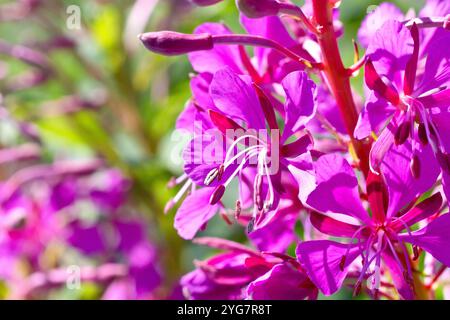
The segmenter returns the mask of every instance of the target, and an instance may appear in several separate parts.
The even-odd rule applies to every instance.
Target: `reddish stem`
[[[359,161],[359,167],[366,176],[369,170],[369,162],[368,158],[369,148],[368,144],[354,139],[353,135],[358,119],[358,112],[354,101],[350,84],[348,71],[343,64],[338,46],[337,39],[333,26],[332,11],[332,5],[329,0],[313,0],[313,9],[318,31],[317,38],[322,51],[324,72],[328,81],[329,87],[335,98],[338,106],[345,126]]]

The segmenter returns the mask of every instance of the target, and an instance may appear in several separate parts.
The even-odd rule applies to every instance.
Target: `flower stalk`
[[[317,36],[323,58],[323,70],[338,106],[346,129],[350,137],[351,148],[354,150],[360,168],[367,177],[369,170],[369,166],[368,155],[370,147],[368,142],[356,140],[353,135],[358,119],[358,113],[356,105],[354,101],[349,79],[350,79],[349,71],[345,67],[341,58],[340,52],[338,47],[337,38],[333,25],[332,11],[333,5],[329,0],[313,0],[313,10],[318,32]]]

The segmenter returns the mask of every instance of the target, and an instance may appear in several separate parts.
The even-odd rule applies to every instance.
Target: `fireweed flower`
[[[189,299],[205,299],[209,300],[226,299],[234,300],[239,299],[274,300],[292,300],[315,299],[318,293],[317,289],[306,276],[299,264],[294,258],[279,254],[261,253],[238,243],[218,238],[197,238],[195,242],[225,251],[204,261],[196,261],[196,269],[183,277],[180,282],[185,296]],[[283,286],[279,285],[281,280]]]
[[[377,170],[380,162],[389,148],[403,144],[406,140],[411,139],[413,151],[410,164],[413,174],[418,178],[422,166],[418,160],[415,152],[419,145],[428,145],[433,150],[434,158],[438,161],[430,160],[430,165],[438,165],[442,168],[444,189],[449,197],[448,182],[450,171],[450,142],[448,136],[446,123],[450,120],[448,109],[450,105],[449,90],[448,46],[450,35],[446,33],[434,38],[427,48],[426,52],[420,52],[420,35],[416,24],[409,30],[399,22],[389,21],[380,28],[372,39],[367,51],[368,61],[365,68],[365,78],[367,86],[370,90],[365,112],[360,119],[360,128],[368,127],[377,133],[381,131],[379,139],[375,142],[371,154],[371,164],[373,169]]]
[[[370,174],[366,182],[367,199],[371,215],[369,215],[360,198],[357,179],[352,168],[343,157],[333,154],[325,155],[318,159],[315,165],[318,178],[316,187],[310,194],[306,202],[315,211],[311,215],[311,222],[321,232],[333,237],[351,239],[347,242],[339,242],[328,240],[307,241],[299,244],[297,252],[300,262],[312,280],[324,294],[331,295],[341,287],[350,267],[359,256],[361,260],[361,267],[355,286],[355,294],[361,290],[363,280],[368,279],[367,286],[375,296],[382,287],[382,276],[389,272],[397,290],[404,299],[414,298],[413,271],[410,254],[404,243],[412,243],[414,250],[414,259],[418,259],[419,249],[429,253],[440,262],[448,266],[450,262],[447,248],[450,243],[447,232],[450,222],[450,214],[439,215],[442,205],[442,198],[439,192],[415,205],[418,197],[432,186],[438,174],[436,168],[428,167],[420,179],[413,178],[408,166],[411,149],[402,145],[399,150],[391,150],[384,159],[380,169],[380,175]],[[414,224],[427,219],[423,228],[417,231],[411,231]],[[418,155],[424,162],[430,155],[430,150],[424,149]]]
[[[306,153],[312,144],[311,137],[306,134],[300,137],[294,135],[302,131],[315,112],[315,87],[304,72],[294,72],[287,76],[282,83],[286,98],[285,108],[286,123],[281,134],[276,120],[274,108],[264,94],[245,77],[240,77],[228,68],[216,72],[210,86],[210,95],[214,108],[209,111],[210,121],[217,132],[224,135],[225,146],[220,142],[214,141],[213,137],[203,134],[194,138],[188,146],[184,156],[186,174],[196,185],[207,187],[201,191],[196,191],[182,203],[175,220],[175,225],[181,236],[190,237],[218,210],[209,211],[204,215],[206,208],[218,205],[227,187],[234,178],[239,177],[241,191],[246,188],[249,183],[252,187],[253,227],[257,227],[269,211],[276,209],[277,205],[284,190],[280,182],[281,174],[289,174],[289,166],[303,166],[301,155]],[[244,196],[238,200],[243,209],[250,203]],[[214,153],[210,153],[211,144],[215,144]],[[266,126],[270,129],[270,134],[265,133]],[[230,140],[227,132],[233,132]],[[198,197],[198,201],[193,201],[193,197]],[[294,136],[293,142],[287,140]],[[238,137],[234,136],[236,132],[240,133]],[[199,219],[191,219],[197,215]],[[265,134],[261,136],[261,129]],[[245,144],[246,139],[249,143]]]

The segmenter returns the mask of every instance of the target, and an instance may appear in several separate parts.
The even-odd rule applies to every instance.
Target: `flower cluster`
[[[180,237],[224,251],[204,261],[195,262],[196,269],[180,280],[186,298],[194,299],[316,299],[319,294],[332,295],[344,287],[352,289],[354,295],[364,294],[375,299],[426,299],[435,297],[439,278],[450,264],[450,216],[447,212],[450,193],[450,31],[450,1],[428,0],[420,12],[409,11],[407,16],[390,3],[381,4],[365,18],[358,32],[358,43],[366,49],[361,58],[356,41],[354,65],[345,67],[336,40],[345,32],[339,20],[339,0],[310,0],[300,7],[288,1],[264,0],[236,0],[246,34],[236,34],[222,23],[206,23],[198,26],[193,35],[170,31],[142,33],[139,38],[148,50],[165,55],[187,54],[195,73],[190,80],[192,96],[178,120],[176,128],[192,136],[183,153],[184,174],[170,182],[172,187],[179,186],[179,191],[166,207],[166,212],[177,206],[174,225]],[[217,214],[228,224],[241,225],[250,242],[249,247],[223,239],[207,237],[195,238]],[[364,99],[357,96],[349,82],[360,70],[364,72]],[[204,7],[221,1],[192,1]]]
[[[51,153],[38,127],[31,121],[18,119],[13,113],[9,98],[15,94],[50,84],[56,72],[48,56],[58,50],[74,49],[75,43],[71,38],[61,35],[50,35],[49,39],[33,42],[33,46],[13,44],[0,39],[0,54],[15,62],[20,61],[25,67],[18,68],[19,72],[11,71],[2,64],[0,104],[0,299],[35,299],[56,298],[148,299],[158,297],[162,278],[159,249],[150,237],[150,223],[128,205],[128,197],[131,181],[117,168],[111,166],[100,156],[84,156],[75,159],[68,155]],[[104,102],[104,92],[92,90],[96,97],[87,98],[79,94],[68,95],[55,100],[51,99],[44,101],[43,113],[58,117],[68,116],[84,110],[96,111]],[[44,1],[26,0],[0,5],[0,22],[32,20],[37,11],[42,10]]]
[[[61,160],[48,164],[34,163],[39,157],[39,147],[31,144],[0,150],[0,162],[4,170],[15,167],[14,173],[0,183],[0,279],[9,289],[7,298],[22,299],[45,297],[53,290],[78,289],[85,283],[93,283],[100,288],[99,294],[105,299],[124,299],[151,298],[154,290],[159,286],[161,279],[157,258],[157,249],[148,238],[146,222],[140,217],[129,214],[124,206],[129,183],[118,170],[107,168],[103,162],[98,160]]]

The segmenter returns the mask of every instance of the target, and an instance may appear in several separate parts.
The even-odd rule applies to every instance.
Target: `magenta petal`
[[[373,64],[369,58],[365,65],[365,82],[368,87],[369,88],[374,91],[379,95],[394,105],[398,105],[400,101],[400,98],[397,90],[390,85],[386,84],[378,73]]]
[[[210,205],[209,201],[214,188],[204,188],[195,191],[184,200],[177,212],[175,219],[174,226],[180,236],[185,239],[192,239],[207,221],[208,222],[217,212],[220,206],[216,205]]]
[[[425,93],[433,89],[440,87],[449,88],[450,84],[450,58],[448,53],[450,50],[450,36],[446,30],[446,35],[441,36],[430,43],[426,53],[427,55],[425,67],[420,85],[415,91],[416,95]],[[438,101],[445,97],[441,97]],[[433,108],[433,105],[429,106]],[[446,95],[447,99],[448,95]]]
[[[350,264],[360,255],[361,251],[359,244],[344,244],[332,241],[324,240],[319,240],[315,241],[309,241],[300,243],[297,248],[297,256],[301,264],[305,269],[308,275],[315,285],[326,295],[331,295],[339,290],[347,274]],[[342,264],[344,255],[346,257],[343,266]],[[343,267],[341,271],[341,266]]]
[[[430,222],[427,226],[411,234],[403,234],[399,236],[400,239],[418,246],[430,254],[448,267],[450,267],[450,257],[449,253],[450,243],[450,238],[449,234],[450,226],[450,214],[447,213]]]
[[[399,265],[397,259],[394,257],[389,249],[382,252],[382,259],[387,268],[388,269],[395,287],[402,298],[408,300],[412,300],[414,297],[414,293],[412,289],[406,280],[404,272],[404,267]]]
[[[398,211],[407,205],[417,197],[432,187],[440,173],[440,169],[433,154],[430,146],[423,147],[415,152],[419,159],[421,171],[419,179],[413,177],[411,172],[410,165],[413,154],[411,148],[411,143],[408,141],[400,146],[393,146],[386,154],[381,165],[381,171],[384,176],[388,190],[389,196],[389,206],[387,210],[387,218],[397,215]]]
[[[432,112],[432,120],[436,127],[439,135],[442,141],[443,147],[446,152],[450,154],[450,125],[449,127],[450,119],[450,108],[448,107],[450,102],[447,101],[446,108],[444,103],[438,112]],[[450,93],[450,89],[446,89],[447,93],[448,94]]]
[[[283,141],[304,127],[309,120],[314,116],[317,106],[316,87],[313,81],[309,79],[307,74],[301,71],[297,71],[291,73],[283,79],[282,83],[286,96],[285,110],[286,116],[286,123],[283,134]]]
[[[227,66],[237,73],[242,73],[241,68],[238,46],[234,45],[215,45],[213,49],[209,50],[192,52],[188,54],[189,59],[195,71],[200,72],[198,73],[205,72],[213,73],[225,66]],[[205,34],[205,33],[213,35],[230,34],[232,33],[228,27],[219,23],[206,23],[197,27],[194,32],[196,34]]]
[[[249,128],[258,129],[265,129],[264,116],[258,97],[249,79],[244,80],[235,73],[229,68],[225,68],[215,73],[210,88],[210,94],[217,108],[225,115],[235,120],[241,120],[245,122]]]
[[[387,77],[393,85],[398,91],[403,87],[403,76],[406,65],[410,58],[413,50],[413,41],[409,30],[400,22],[389,20],[383,24],[381,28],[376,32],[371,41],[365,54],[370,58],[377,73],[381,76]]]
[[[317,290],[311,283],[305,274],[287,263],[275,265],[271,270],[248,285],[247,294],[253,300],[303,300],[307,298],[314,298],[317,294]]]
[[[295,241],[298,239],[294,229],[298,214],[289,206],[288,208],[282,200],[277,211],[272,219],[266,224],[250,233],[249,237],[252,243],[261,251],[280,252],[285,252],[288,247]]]
[[[322,214],[311,212],[310,217],[311,222],[313,226],[321,232],[325,234],[337,237],[345,237],[352,238],[356,231],[358,230],[359,226],[354,225],[343,222],[337,220]]]
[[[193,99],[198,106],[204,110],[214,109],[214,103],[211,98],[209,94],[209,88],[213,78],[213,74],[204,72],[206,73],[201,73],[197,75],[190,80],[190,86],[192,93]]]
[[[380,4],[376,9],[367,15],[364,19],[358,32],[358,39],[363,47],[367,47],[378,29],[388,20],[393,20],[402,21],[404,18],[402,11],[393,4],[385,2]]]
[[[443,201],[442,195],[439,193],[437,193],[429,198],[428,198],[417,205],[412,209],[400,217],[389,225],[398,232],[406,228],[406,226],[411,226],[418,222],[423,220],[429,217],[434,214],[438,213],[442,205]]]
[[[343,157],[337,154],[328,154],[319,158],[315,164],[317,184],[316,188],[310,194],[306,202],[310,206],[316,210],[323,213],[338,213],[348,215],[368,223],[369,219],[368,215],[362,204],[359,195],[358,186],[358,182],[351,166]]]

